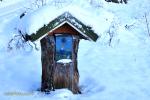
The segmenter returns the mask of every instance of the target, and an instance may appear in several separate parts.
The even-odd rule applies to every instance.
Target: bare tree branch
[[[149,23],[147,18],[147,14],[145,13],[144,15],[146,23],[147,31],[149,36],[150,36]]]
[[[26,34],[25,35],[20,31],[22,30],[18,30],[18,34],[14,35],[12,39],[10,39],[10,41],[8,43],[8,49],[9,51],[15,48],[16,49],[21,49],[19,48],[26,49],[26,46],[28,46],[32,49],[35,48],[35,50],[40,50],[36,47],[38,46],[33,42],[29,41],[31,40],[30,36]],[[33,46],[34,44],[34,48]]]

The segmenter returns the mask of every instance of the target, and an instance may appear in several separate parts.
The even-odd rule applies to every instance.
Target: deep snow
[[[42,99],[46,100],[50,99],[57,100],[98,100],[149,100],[150,96],[150,66],[149,62],[150,56],[150,38],[148,35],[145,22],[144,13],[148,14],[147,15],[148,22],[150,22],[150,0],[138,0],[140,1],[129,0],[129,3],[127,5],[123,4],[119,4],[107,3],[102,0],[92,0],[95,1],[91,4],[84,0],[79,1],[73,0],[70,1],[62,0],[68,2],[57,6],[57,9],[61,9],[61,7],[73,5],[88,11],[90,13],[94,13],[91,18],[95,19],[94,21],[88,23],[94,23],[94,29],[99,31],[98,32],[101,37],[95,42],[97,43],[83,40],[80,41],[78,57],[78,65],[80,76],[80,86],[82,90],[83,94],[79,95],[74,95],[66,89],[57,90],[48,94],[41,93],[36,90],[40,88],[41,76],[40,46],[39,41],[35,41],[38,45],[39,51],[34,50],[30,52],[30,49],[23,50],[23,49],[8,51],[7,46],[8,42],[15,32],[19,22],[19,15],[26,10],[27,7],[31,7],[31,4],[26,2],[31,0],[16,0],[16,2],[9,0],[4,0],[5,2],[0,3],[0,33],[1,37],[0,42],[0,85],[1,83],[0,92],[0,100],[16,99],[29,100],[27,99],[35,100]],[[110,36],[113,36],[111,43],[109,47],[109,42]],[[33,10],[31,11],[28,9],[29,13],[30,12],[36,13]],[[87,23],[91,19],[87,18]],[[47,4],[52,4],[52,0],[51,1]],[[109,35],[108,32],[114,33]],[[55,7],[55,4],[51,6]]]

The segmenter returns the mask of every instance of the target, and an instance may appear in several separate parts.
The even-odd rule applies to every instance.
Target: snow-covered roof
[[[38,30],[37,31],[35,34],[31,34],[30,37],[31,37],[31,41],[34,41],[40,38],[40,37],[44,37],[46,35],[50,32],[52,32],[58,28],[64,25],[65,24],[67,24],[73,28],[81,34],[83,38],[90,40],[96,41],[98,37],[99,36],[95,33],[94,32],[91,28],[91,27],[85,25],[80,21],[73,16],[68,12],[66,12],[62,14],[50,22],[46,25],[45,25]]]
[[[70,6],[64,7],[60,9],[56,8],[58,7],[44,6],[31,13],[27,13],[24,17],[20,19],[20,22],[17,29],[22,31],[22,33],[30,35],[31,35],[33,39],[34,37],[33,41],[37,40],[42,35],[36,35],[42,32],[40,31],[45,31],[41,34],[43,35],[47,33],[47,28],[49,32],[51,30],[56,27],[47,27],[52,21],[57,20],[56,18],[62,17],[59,15],[63,15],[61,16],[65,17],[58,20],[62,23],[64,19],[64,18],[68,18],[68,16],[71,16],[73,19],[70,20],[69,23],[73,24],[78,30],[77,29],[78,33],[80,31],[86,35],[84,36],[94,41],[96,41],[101,32],[102,32],[100,27],[104,25],[103,23],[105,23],[107,21],[107,17],[102,15],[108,15],[106,14],[101,13],[102,19],[98,19],[101,17],[96,17],[97,13],[96,15],[93,13],[87,11],[89,10],[86,10],[77,6]],[[61,24],[55,22],[52,26],[57,26],[57,24]],[[88,30],[82,30],[81,27],[83,27],[87,29]],[[65,12],[70,12],[68,13],[63,13]],[[78,21],[77,23],[74,21]],[[42,29],[45,28],[46,26],[46,29]],[[91,32],[86,32],[89,31]],[[68,22],[68,20],[66,21]],[[102,23],[100,22],[104,22]],[[91,28],[92,26],[92,30]],[[91,27],[88,27],[89,26]],[[88,34],[85,34],[86,33]]]

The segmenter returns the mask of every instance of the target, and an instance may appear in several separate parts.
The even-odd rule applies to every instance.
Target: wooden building
[[[40,39],[41,45],[41,51],[42,71],[42,75],[41,90],[44,91],[48,91],[61,88],[67,88],[76,94],[77,93],[81,93],[79,88],[78,85],[79,81],[78,62],[77,58],[78,48],[79,43],[80,39],[84,39],[88,40],[95,41],[98,39],[98,35],[93,31],[91,27],[85,25],[79,20],[73,16],[68,12],[64,13],[53,20],[48,23],[50,24],[45,25],[38,30],[35,34],[27,35],[27,39],[34,41],[38,39]]]

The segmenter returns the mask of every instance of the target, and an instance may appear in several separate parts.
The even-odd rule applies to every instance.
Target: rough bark
[[[55,40],[53,36],[48,36],[44,38],[41,40],[41,47],[42,55],[41,53],[42,68],[42,79],[41,90],[44,91],[52,90],[54,88],[53,85],[53,75],[52,77],[55,65],[55,59],[54,61],[55,53]]]
[[[79,77],[78,64],[77,58],[78,56],[78,52],[79,40],[79,36],[75,35],[73,37],[73,49],[72,53],[73,51],[72,56],[73,58],[72,59],[75,72],[74,71],[74,76],[73,80],[74,78],[73,82],[72,91],[75,93],[81,93],[79,88],[78,85],[79,81]]]
[[[74,94],[79,93],[81,93],[78,86],[79,80],[79,74],[77,64],[77,56],[79,40],[79,36],[75,35],[73,37],[73,45],[72,58],[72,62],[68,63],[59,63],[55,61],[55,40],[54,36],[47,36],[41,40],[41,48],[42,54],[41,58],[42,62],[42,83],[41,90],[44,91],[48,91],[53,89],[54,88],[58,89],[63,88],[67,88],[73,92]]]

